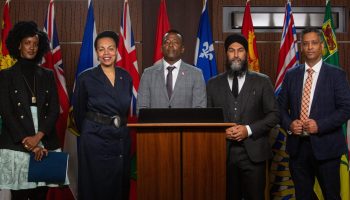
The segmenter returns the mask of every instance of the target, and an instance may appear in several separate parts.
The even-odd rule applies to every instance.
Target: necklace
[[[27,81],[24,75],[22,75],[23,78],[27,86],[30,91],[32,96],[31,98],[31,102],[34,104],[36,104],[36,95],[35,97],[36,91],[36,87],[35,82],[36,84],[35,74],[34,77],[34,85],[33,90],[32,90]]]

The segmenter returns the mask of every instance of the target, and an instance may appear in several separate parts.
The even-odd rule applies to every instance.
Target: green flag
[[[334,27],[331,10],[330,2],[331,1],[327,0],[326,4],[326,8],[324,21],[322,26],[322,30],[324,38],[324,43],[325,43],[323,51],[323,61],[330,64],[337,66],[339,66],[339,59],[338,46],[334,29]]]
[[[322,30],[324,38],[324,43],[325,43],[323,51],[323,61],[330,64],[340,67],[339,64],[339,59],[338,46],[334,29],[334,27],[331,10],[330,0],[327,0],[326,3],[325,18],[322,26]],[[349,179],[349,160],[347,155],[343,155],[341,158],[340,170],[341,192],[341,198],[344,199],[350,199],[349,184],[350,186]],[[343,125],[344,133],[345,137],[347,137],[347,131],[346,124]],[[316,196],[320,197],[318,194]],[[322,199],[322,196],[321,198],[318,199]]]

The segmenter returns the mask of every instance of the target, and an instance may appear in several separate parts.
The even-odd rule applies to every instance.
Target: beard
[[[247,61],[246,59],[242,60],[238,58],[230,60],[228,60],[226,62],[226,67],[228,74],[230,77],[237,76],[241,76],[246,73],[248,67],[247,65]]]

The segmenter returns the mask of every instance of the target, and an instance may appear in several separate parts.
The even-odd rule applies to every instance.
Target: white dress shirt
[[[177,61],[177,62],[172,65],[171,65],[168,63],[163,59],[164,72],[165,82],[166,84],[166,82],[168,71],[167,67],[171,66],[175,67],[172,72],[172,88],[174,91],[174,88],[176,81],[178,75],[182,60],[181,59]]]

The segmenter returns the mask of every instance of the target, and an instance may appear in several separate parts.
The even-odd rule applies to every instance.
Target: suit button
[[[14,93],[18,93],[18,91],[16,90],[14,90]]]
[[[46,103],[45,106],[48,106],[50,104]]]
[[[119,155],[120,158],[123,158],[123,155]]]
[[[24,116],[22,115],[19,117],[22,119],[24,119]]]
[[[47,90],[44,92],[49,93],[49,91]]]
[[[17,105],[18,107],[22,105],[21,104],[19,101]]]
[[[237,111],[237,108],[234,108],[235,111]]]
[[[48,116],[44,116],[45,120],[47,117]]]

